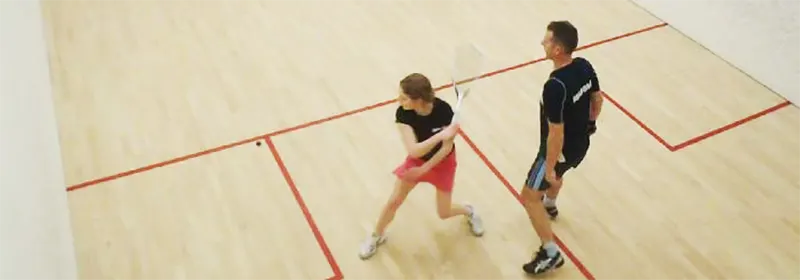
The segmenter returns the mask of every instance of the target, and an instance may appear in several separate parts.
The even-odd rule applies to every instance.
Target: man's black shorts
[[[545,179],[545,156],[543,153],[539,153],[536,158],[529,171],[525,182],[525,186],[536,191],[545,191],[551,186]],[[574,159],[569,159],[565,161],[560,161],[556,163],[555,168],[556,177],[560,179],[569,169],[577,167],[583,159],[584,155],[582,155]]]

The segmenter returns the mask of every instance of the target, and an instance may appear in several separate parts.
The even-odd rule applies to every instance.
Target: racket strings
[[[453,86],[457,99],[454,110],[453,122],[459,121],[461,114],[461,109],[463,101],[476,85],[476,81],[482,78],[484,63],[484,54],[472,44],[467,44],[456,47],[454,59],[451,72],[451,78]]]

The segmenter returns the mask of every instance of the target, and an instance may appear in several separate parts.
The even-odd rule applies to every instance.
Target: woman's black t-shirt
[[[451,124],[454,113],[450,105],[445,101],[437,97],[433,103],[433,108],[431,113],[425,116],[418,115],[414,110],[405,110],[402,106],[398,106],[395,116],[395,122],[410,125],[413,130],[418,142],[423,142]],[[420,159],[427,161],[437,152],[442,148],[442,143],[440,142]]]

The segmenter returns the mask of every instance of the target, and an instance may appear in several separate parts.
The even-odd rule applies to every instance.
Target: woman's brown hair
[[[413,100],[421,99],[426,102],[433,102],[435,98],[434,91],[428,78],[422,74],[416,73],[412,73],[400,81],[400,85],[403,93]]]

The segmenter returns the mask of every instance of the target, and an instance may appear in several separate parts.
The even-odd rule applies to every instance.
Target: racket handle
[[[460,120],[460,112],[456,111],[455,110],[453,117],[451,121],[451,124],[458,123]]]

